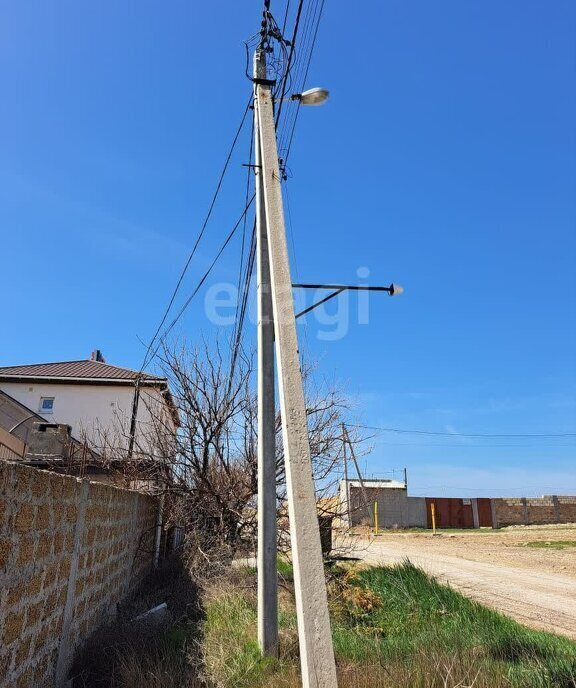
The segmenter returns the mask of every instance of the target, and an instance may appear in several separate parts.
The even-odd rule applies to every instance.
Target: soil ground
[[[548,543],[576,540],[576,524],[562,526],[542,526],[512,527],[499,530],[444,531],[434,537],[430,532],[384,531],[377,537],[373,537],[366,531],[350,538],[336,537],[334,543],[338,548],[342,546],[367,563],[376,564],[396,563],[408,558],[412,562],[471,598],[501,611],[529,626],[568,636],[576,640],[576,546],[563,549],[528,546],[529,542]]]

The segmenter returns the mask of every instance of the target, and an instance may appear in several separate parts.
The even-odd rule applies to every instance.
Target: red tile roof
[[[29,379],[56,379],[69,378],[78,381],[82,380],[89,381],[134,381],[140,374],[136,371],[93,360],[74,361],[0,367],[0,379],[6,381],[10,379],[24,378]],[[144,374],[143,383],[166,382],[165,378],[152,375]]]

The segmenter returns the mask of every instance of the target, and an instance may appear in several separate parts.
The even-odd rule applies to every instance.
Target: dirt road
[[[413,563],[435,576],[441,582],[446,583],[475,600],[500,611],[531,627],[561,634],[576,639],[576,579],[572,573],[576,550],[570,552],[527,550],[527,557],[511,556],[507,550],[510,546],[504,531],[495,535],[433,536],[426,534],[386,534],[369,542],[355,540],[355,553],[367,563],[378,564],[398,563],[407,558]],[[556,572],[558,559],[568,561],[573,566],[561,564],[562,574]],[[536,537],[523,531],[519,537],[530,540]],[[514,566],[502,559],[512,559],[521,565]],[[523,547],[520,540],[516,548]]]

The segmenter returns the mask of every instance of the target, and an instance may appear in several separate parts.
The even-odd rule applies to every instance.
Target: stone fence
[[[376,512],[380,528],[432,528],[431,508],[434,504],[436,526],[440,528],[468,528],[491,527],[495,528],[518,525],[546,525],[568,523],[576,523],[576,496],[565,496],[555,495],[540,497],[494,498],[416,497],[408,496],[406,488],[372,487],[367,483],[363,488],[351,483],[347,490],[341,485],[339,497],[339,509],[343,525],[372,525]],[[373,509],[377,503],[377,511]]]
[[[513,525],[539,525],[559,523],[576,523],[576,496],[557,496],[553,495],[540,498],[493,498],[492,503],[496,522],[493,526],[498,527]]]
[[[153,556],[154,530],[158,507],[157,499],[137,492],[57,474],[0,460],[0,688],[51,688],[65,685],[75,649],[104,621],[114,615],[117,605],[151,568]]]

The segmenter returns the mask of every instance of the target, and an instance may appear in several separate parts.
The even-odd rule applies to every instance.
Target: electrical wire
[[[176,316],[165,330],[151,355],[150,360],[154,358],[163,342],[169,333],[177,323],[184,313],[208,277],[227,246],[230,242],[236,231],[241,224],[255,198],[255,193],[247,204],[239,218],[221,246],[215,257],[191,294],[184,303]]]
[[[286,71],[286,76],[281,85],[280,98],[276,118],[276,128],[278,128],[285,96],[287,90],[291,67],[294,56],[297,37],[300,20],[303,4],[303,0],[299,0],[292,38],[290,46],[290,50],[288,55]]]
[[[316,43],[320,23],[324,7],[325,0],[321,0],[320,9],[317,20],[316,20],[314,32],[306,66],[306,68],[302,82],[302,88],[306,82],[311,62],[312,57]],[[298,101],[292,126],[284,159],[284,167],[287,163],[289,158],[295,130],[300,110],[300,102]]]
[[[269,9],[269,4],[265,4],[263,24],[258,47],[268,52],[267,69],[275,75],[277,84],[272,97],[277,100],[280,93],[279,104],[276,120],[276,127],[280,118],[282,102],[290,83],[290,74],[291,66],[294,55],[294,48],[303,4],[303,0],[299,1],[293,33],[293,39],[291,43],[284,39],[284,35],[290,4],[288,0],[285,11],[282,31],[279,27]],[[252,275],[254,267],[256,252],[256,228],[254,223],[242,289],[239,280],[238,295],[234,328],[231,340],[232,344],[228,388],[231,388],[236,365],[240,349]],[[245,42],[247,56],[246,71],[248,79],[249,47],[255,36]],[[274,45],[279,53],[274,56],[270,38],[276,39]],[[241,257],[239,278],[242,273],[244,243],[243,241]],[[289,53],[285,50],[287,45],[291,46]],[[252,143],[251,141],[250,156],[250,163],[252,155]]]
[[[252,162],[254,142],[254,121],[253,119],[250,140],[250,144],[247,169],[246,189],[245,196],[245,204],[247,206],[250,189],[250,184],[252,177]],[[244,258],[246,235],[247,215],[245,215],[243,222],[242,239],[239,270],[238,277],[238,284],[237,293],[240,294],[244,262]],[[235,319],[235,328],[238,321],[240,300],[237,300]]]
[[[295,87],[296,92],[302,92],[304,88],[304,82],[302,77],[307,60],[306,56],[310,53],[310,38],[312,34],[312,28],[317,14],[318,6],[318,0],[314,2],[310,2],[307,6],[299,23],[301,38],[297,41],[294,35],[294,47],[298,44],[298,57],[295,62],[293,61],[290,67],[290,75]],[[283,123],[278,127],[279,131],[279,149],[285,158],[286,144],[288,133],[292,127],[296,113],[300,105],[300,101],[288,101],[286,116]]]
[[[250,177],[250,167],[248,173],[245,208],[239,220],[228,235],[213,261],[175,317],[160,336],[192,260],[204,235],[222,186],[223,181],[252,102],[252,95],[247,104],[229,150],[207,213],[197,238],[182,270],[160,321],[146,349],[140,372],[151,362],[168,333],[172,330],[202,286],[242,221],[243,227],[238,279],[239,293],[244,262],[247,212],[255,196],[248,200]],[[291,41],[285,41],[284,36],[289,10],[290,0],[287,0],[282,30],[279,27],[269,9],[269,2],[265,2],[263,26],[261,32],[245,42],[248,55],[249,44],[260,35],[260,45],[266,45],[270,56],[269,67],[276,77],[277,85],[274,91],[275,99],[281,94],[276,119],[277,129],[281,119],[283,99],[291,83],[291,75],[296,54],[295,47],[298,37],[304,4],[303,0],[299,0]],[[239,350],[247,306],[250,283],[254,265],[256,246],[255,228],[253,228],[241,296],[237,304],[233,341],[231,373],[233,372]],[[307,7],[305,19],[302,46],[302,59],[297,66],[300,77],[305,63],[303,84],[306,80],[317,36],[320,21],[325,0],[322,0],[318,13],[318,0]],[[283,169],[291,147],[298,115],[299,105],[297,102],[294,115],[291,119],[289,143],[286,156],[283,162]],[[270,38],[275,38],[274,48],[271,47]],[[252,157],[252,135],[251,142],[250,161]],[[308,45],[310,35],[313,41]]]
[[[291,74],[296,53],[296,46],[304,4],[303,0],[299,0],[292,35],[292,39],[289,43],[284,37],[289,9],[289,0],[288,0],[284,16],[282,31],[279,27],[269,9],[269,3],[265,3],[262,27],[260,34],[259,47],[268,53],[267,68],[276,77],[276,86],[273,92],[273,98],[279,102],[275,120],[277,132],[282,116],[282,106],[286,94],[291,84]],[[253,269],[256,255],[256,228],[254,224],[252,233],[242,289],[240,289],[240,281],[244,260],[245,216],[240,262],[238,296],[234,328],[232,336],[231,359],[228,385],[230,389],[240,349]],[[303,42],[305,67],[298,65],[300,74],[304,73],[304,82],[308,73],[323,7],[323,1],[318,12],[318,0],[315,4],[311,4],[306,13],[304,39],[313,35],[311,47],[307,47],[305,39]],[[252,80],[248,74],[249,56],[249,49],[257,34],[245,41],[247,58],[246,67],[246,75]],[[290,140],[292,141],[295,125],[295,117],[292,123]],[[250,163],[252,156],[252,141],[249,155]],[[246,185],[248,194],[249,178]],[[274,38],[274,48],[270,40]],[[285,47],[290,46],[289,53]],[[285,164],[283,168],[285,178]]]
[[[283,22],[282,27],[282,34],[284,34],[286,27],[287,20],[289,12],[290,4],[290,0],[287,0],[286,5]]]
[[[436,432],[420,430],[412,430],[356,424],[347,424],[347,426],[362,429],[385,432],[405,434],[413,434],[431,436],[453,437],[472,438],[503,439],[554,438],[576,437],[576,433],[553,433],[531,434],[526,433],[516,434],[500,434],[462,433]]]
[[[254,267],[256,252],[256,227],[254,222],[248,259],[246,266],[242,296],[237,303],[241,303],[239,318],[237,318],[233,341],[229,373],[228,388],[228,392],[231,390],[233,382],[237,361],[241,346],[241,341],[247,308],[251,279]]]
[[[549,449],[564,448],[576,448],[576,444],[559,444],[553,443],[545,445],[539,444],[507,444],[469,444],[471,443],[461,444],[414,442],[399,443],[382,441],[378,445],[386,447],[397,447],[401,446],[418,447],[433,447],[453,449],[460,451],[491,448],[528,448],[540,451],[545,448]]]
[[[215,204],[220,192],[224,178],[229,166],[230,161],[252,103],[252,95],[247,104],[229,150],[207,213],[201,228],[192,249],[182,270],[160,322],[153,336],[148,345],[140,370],[140,374],[152,359],[154,355],[150,357],[151,350],[164,324],[173,305],[184,278],[201,240],[211,217]]]

